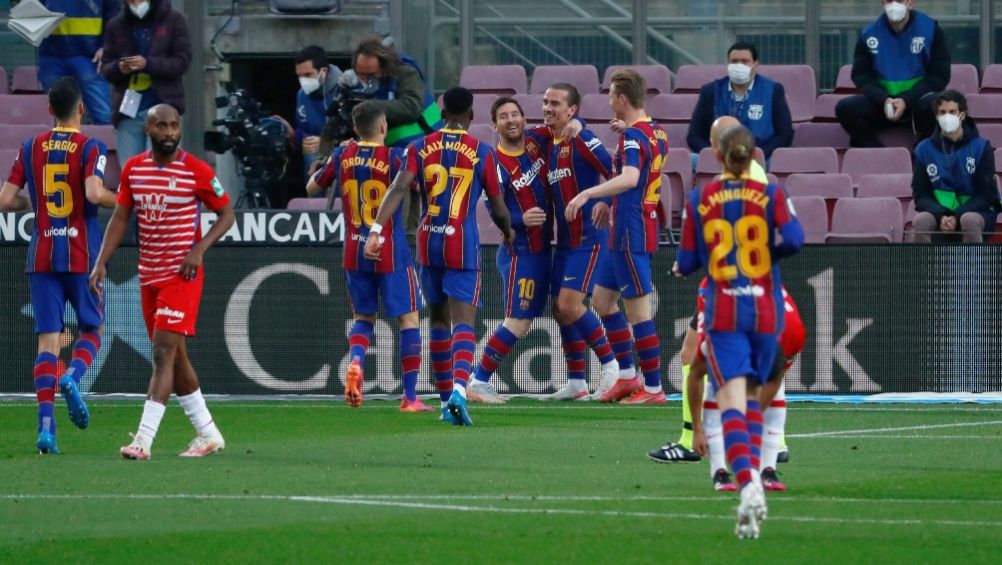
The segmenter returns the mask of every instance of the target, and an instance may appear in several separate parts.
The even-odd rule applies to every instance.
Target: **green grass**
[[[92,428],[81,432],[73,428],[58,405],[60,456],[34,454],[34,405],[21,402],[0,402],[0,563],[66,562],[411,562],[699,562],[754,558],[782,562],[995,562],[1002,553],[1002,410],[997,407],[792,405],[787,426],[793,461],[779,468],[791,491],[769,496],[770,515],[759,541],[738,541],[733,536],[735,496],[713,493],[706,464],[657,465],[646,460],[646,451],[677,435],[679,409],[572,405],[553,406],[520,399],[504,407],[474,407],[475,427],[462,429],[441,424],[431,415],[398,414],[395,403],[370,401],[356,411],[335,403],[217,402],[210,406],[228,441],[226,452],[200,461],[176,458],[191,437],[191,429],[176,403],[169,409],[149,462],[122,461],[116,452],[139,422],[140,403],[92,402]],[[840,436],[796,437],[830,431],[850,431]]]

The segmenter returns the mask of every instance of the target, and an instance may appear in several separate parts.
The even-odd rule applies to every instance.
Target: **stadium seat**
[[[682,65],[678,70],[675,79],[674,93],[698,93],[701,87],[707,83],[721,78],[727,75],[726,65]]]
[[[475,94],[473,107],[474,117],[474,123],[479,124],[492,124],[491,108],[493,104],[499,97],[494,94]]]
[[[910,152],[906,149],[898,147],[892,148],[859,148],[849,149],[846,153],[842,165],[842,172],[848,174],[852,179],[854,184],[857,184],[863,175],[871,173],[889,173],[910,174],[912,170]]]
[[[986,123],[978,125],[978,129],[981,136],[989,141],[994,148],[1002,147],[1002,124],[996,123]]]
[[[2,94],[0,98],[0,124],[18,124],[51,125],[54,121],[53,116],[48,113],[48,97],[44,95],[22,95]]]
[[[831,230],[826,239],[826,243],[894,243],[903,241],[903,220],[900,202],[895,198],[842,198],[835,204]]]
[[[672,73],[665,65],[613,65],[606,68],[601,87],[601,92],[608,93],[610,89],[611,78],[614,73],[621,69],[631,69],[637,71],[645,78],[649,100],[652,95],[661,94],[669,94],[672,90]]]
[[[527,79],[525,69],[519,65],[472,65],[464,68],[460,78],[460,85],[476,94],[514,95],[527,92]]]
[[[689,123],[662,123],[661,126],[668,134],[669,138],[669,147],[676,148],[682,148],[691,153],[691,149],[687,146],[687,138],[689,127]]]
[[[975,119],[979,125],[990,123],[1002,123],[1002,94],[973,94],[967,95],[968,107],[968,115]]]
[[[662,190],[662,198],[670,197],[671,207],[665,208],[670,214],[671,226],[675,228],[680,227],[681,210],[685,200],[685,196],[692,188],[693,172],[691,166],[691,154],[687,148],[669,148],[667,156],[667,163],[662,168],[665,179],[662,186],[667,186],[669,190]]]
[[[615,153],[619,144],[620,134],[615,132],[607,123],[592,123],[587,126],[601,141],[605,148],[614,159]]]
[[[1002,93],[1002,64],[991,64],[986,67],[984,71],[984,75],[982,79],[980,93]]]
[[[16,94],[38,94],[43,93],[43,89],[37,77],[37,67],[33,66],[21,66],[14,69],[12,80],[11,89],[11,93]]]
[[[694,188],[701,188],[707,184],[722,171],[721,164],[716,158],[714,150],[708,147],[703,149],[699,154],[693,180]],[[760,165],[765,166],[765,158],[761,148],[756,147],[754,154],[755,159]]]
[[[919,141],[910,124],[906,125],[894,126],[882,129],[878,131],[877,136],[878,140],[886,147],[893,148],[903,148],[911,152]]]
[[[852,71],[852,64],[847,64],[840,67],[838,74],[834,91],[835,94],[857,94],[858,90],[851,77]]]
[[[851,177],[841,173],[835,174],[792,174],[786,180],[784,187],[788,195],[792,197],[799,197],[816,196],[821,198],[825,201],[829,226],[832,217],[835,204],[840,198],[852,198],[854,194]]]
[[[121,164],[117,152],[112,150],[108,154],[107,164],[104,179],[104,183],[106,187],[113,190],[117,190],[120,184],[121,168]]]
[[[527,123],[535,125],[541,124],[543,120],[542,106],[543,106],[541,95],[531,94],[517,94],[512,97],[517,100],[522,107],[524,114]]]
[[[814,107],[814,113],[813,122],[837,122],[836,107],[839,101],[852,95],[847,94],[822,94],[816,99]]]
[[[840,151],[848,150],[850,140],[847,132],[837,123],[806,123],[800,125],[795,130],[793,141],[793,147],[830,147]]]
[[[830,147],[816,147],[802,148],[779,148],[774,151],[771,157],[769,171],[777,176],[782,183],[790,175],[796,173],[837,173],[839,169],[839,163],[836,151]]]
[[[781,83],[784,87],[793,122],[808,122],[814,117],[814,108],[818,93],[816,76],[812,67],[808,65],[760,65],[756,73]]]
[[[48,129],[50,126],[38,125],[6,124],[0,124],[0,149],[12,149],[17,150],[28,139]]]
[[[892,197],[900,200],[902,207],[902,214],[906,213],[913,198],[912,184],[912,174],[868,174],[861,177],[856,193],[856,198]]]
[[[0,176],[3,180],[7,179],[14,163],[17,157],[18,151],[17,149],[4,149],[0,151]]]
[[[828,232],[829,222],[828,211],[824,199],[818,196],[799,196],[790,198],[805,234],[805,242],[812,244],[821,244],[825,243]]]
[[[996,148],[994,154],[996,165],[996,178],[1002,186],[1002,169],[1001,171],[999,163],[1002,163],[1002,148]]]
[[[494,223],[491,216],[484,199],[480,199],[477,204],[476,209],[477,222],[479,230],[480,242],[482,244],[494,245],[501,244],[503,240],[501,232]]]
[[[980,89],[977,67],[971,64],[951,64],[951,79],[946,88],[956,90],[966,95],[978,93]]]
[[[0,94],[7,94],[9,91],[9,80],[7,72],[5,67],[0,66]]]
[[[469,133],[481,141],[486,143],[493,147],[495,147],[497,143],[497,133],[491,125],[483,124],[472,124],[469,129]]]
[[[109,151],[117,151],[117,145],[114,126],[109,125],[83,125],[81,131],[84,135],[101,140],[106,146]]]
[[[542,65],[535,68],[533,73],[529,94],[541,94],[553,84],[562,82],[574,85],[578,90],[580,95],[600,93],[600,86],[597,69],[592,65]]]
[[[608,94],[590,94],[583,96],[578,115],[590,124],[598,122],[605,123],[615,117],[609,103],[609,98]]]
[[[903,229],[904,233],[904,242],[914,242],[913,220],[917,213],[914,201],[909,201],[904,217],[904,225]]]
[[[684,123],[688,124],[692,118],[693,111],[698,100],[698,94],[659,94],[650,101],[646,112],[653,118],[660,123]]]
[[[287,210],[308,211],[322,211],[327,210],[327,199],[319,197],[313,198],[306,198],[301,197],[290,199],[287,205]]]

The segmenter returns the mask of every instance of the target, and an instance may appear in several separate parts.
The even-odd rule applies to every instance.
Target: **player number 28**
[[[771,255],[768,245],[768,226],[764,218],[757,216],[746,216],[741,218],[733,225],[726,220],[716,219],[708,221],[704,227],[704,239],[710,250],[709,269],[710,275],[714,280],[727,281],[737,278],[739,273],[750,279],[759,278],[769,273],[771,268]],[[731,252],[737,244],[737,266],[727,264],[727,260]]]
[[[363,221],[366,227],[371,226],[374,222],[380,204],[387,190],[386,184],[378,180],[366,180],[359,184],[358,180],[351,179],[344,182],[344,188],[351,210],[351,217],[353,225],[357,227],[361,226]]]
[[[462,207],[466,196],[472,183],[474,172],[471,168],[451,167],[447,170],[444,166],[437,164],[431,164],[424,167],[424,179],[426,183],[432,183],[432,187],[428,197],[428,213],[432,216],[438,216],[441,211],[441,204],[437,203],[437,198],[445,192],[450,177],[455,179],[449,205],[449,217],[454,219],[459,217],[462,213]]]
[[[54,218],[64,218],[69,216],[73,209],[73,199],[71,186],[64,180],[57,180],[58,175],[66,176],[69,172],[69,164],[46,164],[44,168],[44,184],[43,189],[46,196],[46,208],[48,215]]]

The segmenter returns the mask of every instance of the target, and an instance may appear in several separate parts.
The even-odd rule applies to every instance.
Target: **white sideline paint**
[[[573,509],[555,508],[509,508],[497,506],[475,506],[455,504],[439,504],[410,501],[399,495],[390,495],[386,498],[368,495],[332,497],[317,496],[241,495],[208,495],[186,494],[164,495],[110,495],[2,494],[0,499],[66,499],[177,500],[272,501],[297,502],[339,505],[383,507],[424,510],[443,510],[476,513],[567,515],[643,518],[659,518],[734,521],[733,511],[722,515],[712,514]],[[877,519],[771,515],[769,521],[785,521],[801,523],[835,523],[840,524],[944,526],[1002,528],[1002,521],[964,520]],[[720,497],[706,497],[705,500],[714,500],[734,504],[732,499]],[[776,497],[775,500],[791,501],[799,499]],[[880,499],[858,499],[864,502],[878,502]],[[609,498],[608,500],[628,501],[637,499],[631,498],[621,499]],[[606,500],[599,497],[583,497],[588,500]],[[559,497],[549,497],[548,501],[563,500]],[[701,497],[687,497],[686,500],[693,500]],[[820,499],[834,502],[840,499]],[[531,496],[518,500],[531,500]],[[428,496],[432,499],[444,497]]]
[[[795,434],[788,434],[787,437],[792,438],[808,438],[831,437],[848,435],[869,434],[878,434],[888,432],[911,431],[968,427],[990,426],[995,425],[1002,425],[1002,420],[990,420],[992,421],[969,422],[946,424],[939,424],[886,428],[858,429]]]

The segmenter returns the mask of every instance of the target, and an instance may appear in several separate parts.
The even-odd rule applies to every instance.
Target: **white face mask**
[[[961,126],[961,120],[958,115],[950,114],[943,114],[936,117],[940,128],[945,134],[952,134],[959,130]]]
[[[311,94],[319,89],[321,85],[319,78],[299,77],[299,82],[303,91],[307,94]]]
[[[129,6],[130,11],[138,18],[141,19],[148,13],[150,8],[150,4],[147,0],[136,5],[130,3]]]
[[[751,67],[740,63],[728,64],[727,69],[728,75],[731,81],[736,84],[741,85],[748,84],[751,80]]]
[[[907,17],[908,9],[905,4],[898,2],[892,2],[885,5],[885,11],[888,18],[892,23],[898,23],[902,21]]]

